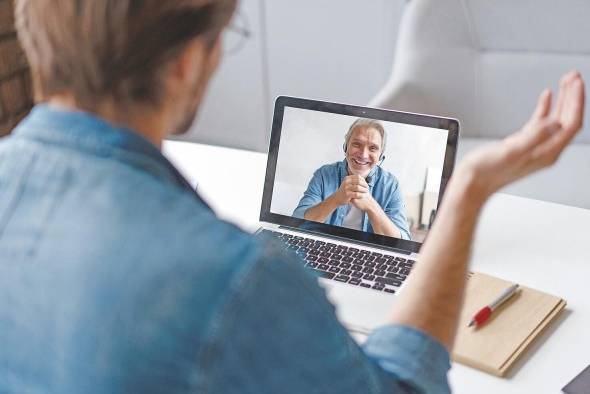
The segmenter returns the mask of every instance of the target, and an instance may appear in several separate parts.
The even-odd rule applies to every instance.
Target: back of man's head
[[[120,104],[140,103],[158,105],[162,99],[162,73],[169,61],[179,54],[192,39],[202,37],[208,45],[213,46],[234,11],[236,0],[16,0],[16,22],[18,34],[30,63],[37,100],[43,100],[55,95],[67,93],[72,95],[78,107],[92,110],[101,100],[110,99]]]

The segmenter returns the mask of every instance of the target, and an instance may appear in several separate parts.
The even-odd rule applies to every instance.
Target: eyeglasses
[[[244,13],[237,11],[232,19],[224,31],[222,38],[223,53],[230,56],[236,54],[242,50],[246,44],[248,39],[252,36],[248,19]]]

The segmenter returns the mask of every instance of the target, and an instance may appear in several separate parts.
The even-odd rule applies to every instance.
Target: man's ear
[[[196,77],[205,71],[206,60],[208,53],[207,46],[202,38],[195,38],[188,43],[174,61],[171,66],[170,75],[177,83],[184,84],[191,84]]]

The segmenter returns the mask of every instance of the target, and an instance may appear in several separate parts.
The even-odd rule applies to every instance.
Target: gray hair
[[[383,155],[385,150],[387,139],[387,134],[383,126],[379,121],[371,119],[363,118],[359,118],[354,121],[345,135],[344,150],[347,151],[348,144],[354,130],[360,127],[365,128],[371,128],[376,130],[380,133],[382,138],[381,151],[381,155]]]

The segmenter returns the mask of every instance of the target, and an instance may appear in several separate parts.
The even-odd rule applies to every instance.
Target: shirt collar
[[[157,177],[189,189],[205,205],[204,201],[197,195],[188,182],[169,161],[162,154],[159,149],[141,135],[127,128],[114,125],[88,112],[65,110],[53,107],[47,104],[37,104],[30,113],[13,131],[13,135],[17,138],[27,138],[86,151],[101,156],[107,156],[127,163],[150,173]]]
[[[348,172],[348,165],[345,157],[342,161],[338,163],[338,166],[340,174],[340,177],[341,181],[345,177],[349,175]],[[370,177],[370,181],[368,183],[369,186],[372,187],[374,186],[376,179],[378,175],[379,166],[375,165],[371,170],[367,176],[368,177],[365,178]]]

